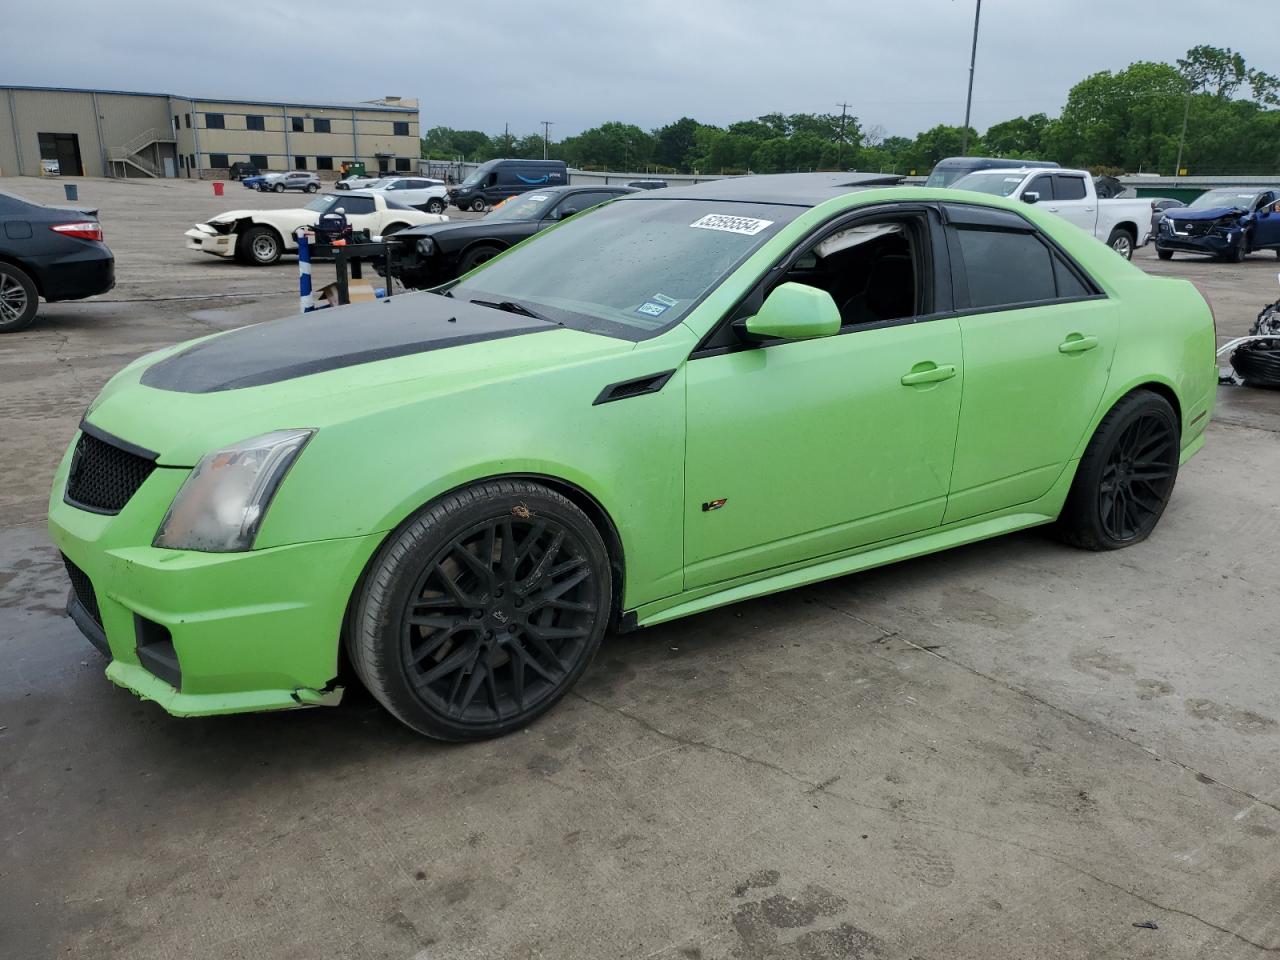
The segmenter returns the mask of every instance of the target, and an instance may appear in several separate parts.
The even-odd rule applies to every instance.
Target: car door
[[[809,340],[778,341],[752,346],[734,342],[717,346],[714,335],[687,363],[686,542],[686,589],[713,584],[932,528],[941,523],[949,481],[962,391],[961,346],[958,320],[949,313],[950,291],[937,214],[926,210],[911,216],[913,236],[909,266],[897,260],[867,274],[913,286],[915,305],[889,321],[846,324],[840,334]],[[769,288],[792,277],[805,277],[806,244],[799,245],[789,265],[782,263],[730,319],[755,312]]]
[[[965,368],[964,396],[946,523],[1029,502],[1048,492],[1080,444],[1100,402],[1108,377],[1118,329],[1117,308],[1066,255],[1024,218],[1012,212],[947,203],[948,233]]]
[[[1046,208],[1093,235],[1096,229],[1099,209],[1097,200],[1090,198],[1084,176],[1076,174],[1056,173],[1052,175],[1054,199]]]
[[[1268,191],[1269,200],[1265,197],[1260,200],[1259,208],[1253,219],[1252,235],[1250,241],[1251,249],[1280,248],[1280,204],[1274,191]]]

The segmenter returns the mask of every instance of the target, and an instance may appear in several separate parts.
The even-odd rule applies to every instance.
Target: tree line
[[[1173,174],[1181,152],[1181,165],[1193,174],[1280,174],[1280,78],[1249,66],[1242,55],[1228,48],[1196,46],[1174,64],[1140,61],[1121,70],[1097,72],[1073,86],[1058,117],[1038,113],[993,124],[985,133],[968,130],[968,154],[1045,160],[1107,173],[1140,172]],[[938,125],[911,138],[887,135],[881,126],[864,127],[856,116],[772,113],[718,127],[686,116],[653,130],[614,120],[547,145],[539,133],[520,136],[431,127],[421,141],[423,158],[477,162],[497,157],[540,158],[545,154],[581,169],[717,174],[764,173],[842,169],[925,174],[941,158],[961,154],[966,131],[960,126]]]

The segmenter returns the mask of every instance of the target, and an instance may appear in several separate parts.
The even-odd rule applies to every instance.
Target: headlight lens
[[[418,240],[416,247],[418,253],[423,256],[432,256],[435,252],[435,245],[433,239],[426,237]]]
[[[212,552],[234,552],[250,550],[273,497],[285,475],[315,431],[307,428],[277,431],[243,441],[209,454],[200,461],[181,487],[164,518],[153,542],[155,547]]]

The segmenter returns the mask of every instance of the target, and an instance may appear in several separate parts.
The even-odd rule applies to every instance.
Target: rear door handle
[[[1098,346],[1100,340],[1095,336],[1086,336],[1078,334],[1070,334],[1065,341],[1058,346],[1058,352],[1065,354],[1072,354],[1085,352]]]
[[[905,386],[911,386],[941,382],[953,378],[957,372],[955,365],[937,365],[930,362],[916,364],[912,372],[901,376],[900,383]]]

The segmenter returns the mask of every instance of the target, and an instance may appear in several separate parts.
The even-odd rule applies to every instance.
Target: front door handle
[[[955,365],[937,365],[930,362],[917,364],[911,373],[901,376],[900,383],[905,386],[911,386],[941,382],[953,378],[957,372]]]
[[[1085,352],[1098,346],[1100,340],[1095,336],[1086,336],[1079,334],[1070,334],[1065,341],[1058,346],[1058,352],[1065,354],[1073,354]]]

